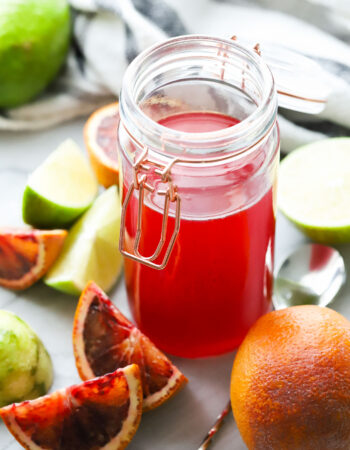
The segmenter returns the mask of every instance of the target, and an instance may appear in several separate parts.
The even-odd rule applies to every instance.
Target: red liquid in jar
[[[189,220],[182,217],[179,233],[167,266],[162,270],[153,269],[125,257],[125,276],[130,306],[138,326],[158,347],[174,355],[189,357],[209,356],[227,352],[239,346],[251,325],[270,308],[272,289],[272,264],[275,223],[272,202],[271,188],[258,202],[243,210],[223,217],[205,220]],[[161,120],[161,124],[170,128],[190,132],[203,132],[219,130],[237,124],[237,120],[225,115],[202,112],[193,112],[174,115]],[[152,255],[159,241],[162,218],[162,213],[144,205],[140,254]],[[137,200],[130,202],[126,226],[130,239],[128,247],[131,252],[137,214]],[[169,216],[167,244],[174,226],[174,218]]]

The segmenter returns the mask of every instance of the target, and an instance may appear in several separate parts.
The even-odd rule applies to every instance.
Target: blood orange
[[[84,130],[84,139],[93,169],[100,184],[107,188],[112,185],[119,184],[119,170],[117,150],[118,127],[120,119],[118,102],[116,102],[102,107],[98,109],[90,116],[85,125]],[[153,96],[142,103],[140,107],[144,113],[157,122],[164,117],[185,111],[189,109],[188,105],[177,99],[173,99],[168,97]]]
[[[142,410],[142,392],[139,369],[135,364],[99,378],[58,391],[50,395],[34,400],[8,406],[0,410],[0,414],[9,430],[23,447],[30,450],[54,449],[67,450],[117,450],[124,449],[128,444],[137,430],[140,421]]]
[[[67,234],[65,230],[48,230],[25,229],[2,228],[0,231],[0,286],[18,290],[27,288],[33,284],[45,274],[56,259],[60,252]]]
[[[82,293],[76,312],[73,331],[73,344],[76,363],[80,376],[84,380],[107,373],[132,363],[138,364],[140,368],[144,396],[143,407],[144,411],[152,409],[160,405],[176,393],[187,381],[186,378],[159,349],[127,319],[123,315],[111,302],[103,291],[95,283],[90,282]]]
[[[92,166],[94,170],[99,183],[106,188],[114,184],[118,184],[118,174],[119,176],[117,149],[117,129],[119,122],[119,113],[118,102],[100,108],[93,113],[88,120],[84,128],[84,136],[85,144],[87,148]]]
[[[238,351],[233,368],[231,382],[231,398],[235,421],[244,441],[249,449],[290,450],[350,450],[350,323],[347,319],[331,309],[314,305],[302,305],[271,312],[261,317],[249,331]]]

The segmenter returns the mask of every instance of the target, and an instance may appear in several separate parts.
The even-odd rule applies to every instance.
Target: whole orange
[[[350,450],[350,322],[338,313],[330,309],[311,305],[304,305],[272,312],[260,318],[249,332],[238,351],[233,368],[231,382],[231,399],[234,416],[241,435],[249,449],[260,450]]]

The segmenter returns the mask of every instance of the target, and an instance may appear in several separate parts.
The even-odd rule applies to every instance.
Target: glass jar
[[[271,71],[259,55],[231,40],[201,36],[182,36],[162,43],[142,53],[131,64],[125,73],[120,100],[119,150],[120,170],[120,186],[123,204],[120,248],[125,257],[125,279],[130,307],[137,325],[158,347],[172,354],[187,357],[214,355],[230,351],[238,346],[253,323],[271,308],[275,222],[276,177],[279,158],[279,134],[276,120],[277,96]]]

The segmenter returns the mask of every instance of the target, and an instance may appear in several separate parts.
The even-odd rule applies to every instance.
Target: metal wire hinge
[[[180,218],[181,200],[177,191],[177,187],[173,184],[170,171],[178,159],[173,159],[167,166],[163,166],[158,163],[148,159],[148,148],[145,149],[133,165],[133,181],[129,187],[122,206],[119,248],[121,253],[125,256],[153,268],[160,270],[164,269],[168,262],[180,228]],[[161,236],[155,252],[150,256],[145,256],[141,255],[139,249],[142,232],[142,215],[145,190],[165,197],[161,232]],[[128,206],[135,190],[138,191],[138,202],[137,225],[133,249],[134,253],[131,253],[125,249],[126,231],[125,223]],[[166,241],[169,211],[169,207],[171,202],[175,203],[175,223],[173,232],[161,263],[154,262],[160,255],[163,250]],[[148,172],[151,168],[151,165],[156,166],[155,173],[159,175],[162,182],[167,184],[167,189],[155,191],[157,190],[147,182],[147,173],[140,174],[141,170]]]

